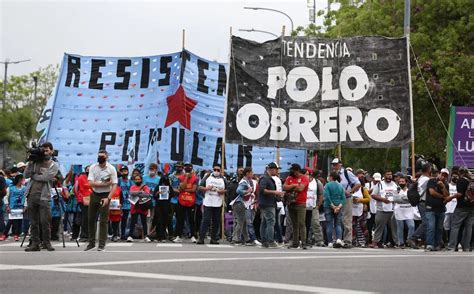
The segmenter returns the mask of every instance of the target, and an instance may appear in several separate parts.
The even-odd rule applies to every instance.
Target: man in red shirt
[[[197,181],[198,179],[193,170],[193,165],[190,163],[185,163],[184,168],[185,174],[178,177],[179,181],[179,191],[177,211],[176,216],[177,220],[176,227],[176,238],[172,240],[175,243],[181,243],[182,241],[185,218],[187,215],[190,229],[191,236],[191,240],[194,244],[197,242],[194,225],[195,209],[196,197]]]
[[[288,197],[289,201],[288,205],[291,222],[293,230],[293,241],[289,248],[298,248],[300,239],[302,249],[307,249],[306,240],[306,226],[305,222],[307,193],[309,182],[308,178],[303,174],[300,165],[296,164],[292,164],[289,171],[289,175],[286,179],[283,189],[285,191],[289,194],[296,194],[296,197]]]

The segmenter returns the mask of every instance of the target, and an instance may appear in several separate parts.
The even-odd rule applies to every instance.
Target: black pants
[[[158,202],[154,208],[154,222],[156,225],[156,238],[159,240],[165,240],[167,235],[166,229],[167,230],[168,228],[168,235],[172,235],[172,228],[170,231],[169,227],[173,225],[169,223],[170,218],[169,217],[169,216],[171,212],[171,207],[170,203],[160,203]]]
[[[131,223],[129,232],[129,236],[137,237],[141,239],[144,235],[145,237],[147,233],[147,224],[146,215],[140,213],[136,213],[131,215]],[[143,236],[133,236],[136,224],[137,224],[138,218],[139,216],[140,218],[143,230]]]
[[[372,243],[373,238],[373,234],[372,233],[375,227],[375,214],[370,213],[372,212],[367,212],[371,215],[370,219],[367,219],[368,238],[369,243]]]
[[[182,237],[183,233],[185,219],[187,216],[189,227],[191,232],[191,236],[195,236],[194,218],[195,216],[195,204],[190,207],[186,207],[179,204],[178,203],[177,210],[177,219],[176,232],[176,236],[181,237]]]
[[[11,227],[12,229],[12,234],[13,236],[17,236],[20,235],[21,231],[22,219],[17,219],[13,220],[9,220],[5,228],[4,235],[7,236],[10,230]],[[3,219],[0,220],[1,221],[3,222]]]
[[[113,237],[118,237],[119,235],[119,229],[120,221],[112,221],[111,224],[112,233]]]
[[[52,217],[51,226],[51,240],[55,241],[60,239],[59,238],[58,235],[60,223],[61,223],[61,217]]]
[[[122,210],[121,225],[121,239],[125,240],[126,238],[126,231],[130,210]]]
[[[307,242],[310,242],[311,238],[310,234],[311,234],[312,215],[312,209],[310,210],[307,209],[306,212],[306,216],[305,221],[306,229],[307,239],[306,237]]]
[[[81,203],[80,202],[81,214],[81,229],[80,238],[83,238],[88,239],[89,234],[88,233],[88,210],[89,206],[86,206]]]
[[[220,238],[219,233],[219,229],[221,222],[221,207],[210,207],[204,206],[204,211],[201,226],[200,225],[199,239],[203,240],[210,226],[212,225],[211,230],[211,239],[214,240],[219,240]]]
[[[72,239],[77,239],[79,236],[80,231],[81,227],[82,219],[82,212],[75,212],[74,214],[73,212],[72,230]]]

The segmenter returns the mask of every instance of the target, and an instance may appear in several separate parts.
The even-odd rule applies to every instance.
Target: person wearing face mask
[[[179,177],[184,174],[184,166],[183,162],[179,161],[174,165],[175,170],[173,174],[171,174],[169,178],[173,191],[170,201],[170,206],[168,223],[171,224],[173,223],[173,217],[176,216],[178,204],[179,186],[180,184]],[[168,229],[168,238],[170,241],[175,239],[175,233],[171,225]]]
[[[221,221],[221,212],[224,196],[226,192],[227,182],[221,174],[221,168],[218,164],[213,167],[213,172],[203,178],[200,184],[199,190],[204,194],[203,207],[204,205],[203,217],[199,233],[199,238],[196,244],[204,244],[204,237],[212,223],[211,232],[211,244],[219,244],[219,228]]]
[[[408,231],[407,239],[411,238],[414,232],[415,227],[414,216],[414,211],[408,199],[407,193],[408,191],[407,184],[407,180],[405,176],[400,176],[398,180],[399,185],[400,189],[399,194],[395,196],[394,201],[394,215],[396,220],[397,226],[397,246],[402,249],[405,247],[404,230],[406,224]]]
[[[118,185],[121,191],[121,204],[122,204],[121,208],[122,212],[121,221],[121,240],[126,240],[126,233],[127,225],[131,207],[131,203],[129,202],[130,194],[130,189],[133,184],[131,180],[128,177],[129,171],[127,166],[123,165],[120,169],[121,176],[118,180]]]
[[[450,233],[452,226],[452,221],[454,212],[457,204],[457,200],[456,196],[457,190],[456,185],[459,178],[459,175],[454,173],[454,167],[453,169],[453,174],[451,178],[451,180],[449,184],[449,191],[450,197],[445,201],[446,209],[445,216],[443,224],[445,234],[444,243],[448,245]]]
[[[92,189],[88,181],[89,170],[89,166],[86,166],[85,171],[78,176],[74,186],[74,190],[78,204],[80,208],[80,227],[77,227],[73,232],[72,239],[76,239],[80,236],[79,242],[86,242],[88,239],[88,209],[90,200],[90,196],[92,193]]]
[[[133,236],[136,224],[139,216],[142,225],[143,231],[143,235],[146,236],[147,232],[147,227],[148,229],[146,218],[148,213],[148,209],[140,209],[138,202],[131,206],[131,222],[127,242],[134,242]],[[143,182],[143,178],[140,174],[134,177],[134,185],[132,185],[130,189],[130,193],[142,192],[146,194],[150,194],[150,189]]]
[[[172,240],[175,243],[181,243],[183,233],[185,217],[188,217],[188,223],[190,228],[191,234],[191,238],[192,242],[197,242],[195,238],[194,219],[195,213],[196,193],[198,177],[193,173],[193,165],[190,163],[185,163],[184,168],[185,174],[178,177],[179,183],[179,190],[177,211],[176,238]]]
[[[392,170],[386,170],[384,174],[384,180],[379,184],[374,187],[372,194],[372,198],[377,201],[377,208],[375,219],[375,229],[373,241],[368,247],[375,248],[381,248],[380,243],[382,239],[384,230],[387,225],[390,225],[392,237],[396,243],[396,226],[395,221],[392,221],[393,211],[393,203],[395,195],[398,194],[398,188],[397,184],[392,181]]]
[[[25,170],[25,178],[30,180],[26,188],[25,194],[27,199],[28,215],[30,220],[31,234],[31,246],[24,250],[28,252],[35,251],[40,251],[40,229],[42,233],[43,245],[50,251],[55,251],[51,245],[50,240],[50,234],[51,210],[50,205],[52,181],[58,172],[59,168],[57,163],[52,160],[53,150],[53,146],[50,142],[46,142],[41,145],[44,155],[41,162],[29,161]]]
[[[105,248],[107,237],[109,210],[109,204],[112,197],[115,193],[118,182],[118,179],[116,169],[111,164],[107,162],[108,154],[105,150],[100,150],[98,153],[98,162],[90,166],[88,178],[90,186],[92,187],[93,192],[90,197],[88,215],[89,223],[88,221],[89,237],[88,244],[84,251],[92,250],[95,246],[96,240],[97,218],[97,214],[100,214],[99,241],[98,251],[103,251]]]
[[[155,163],[150,163],[149,168],[148,174],[143,177],[143,181],[146,186],[151,190],[149,191],[154,191],[160,180],[160,177],[157,172],[158,172],[158,165]],[[155,230],[156,232],[156,225],[158,225],[152,221],[156,218],[154,218],[154,214],[155,210],[153,208],[156,204],[156,202],[154,198],[152,198],[152,208],[150,211],[150,216],[149,220],[151,220],[151,223],[150,230]],[[152,240],[147,236],[145,240],[146,242],[150,242]]]
[[[426,227],[426,251],[439,251],[441,247],[444,217],[444,213],[446,210],[445,204],[449,197],[449,187],[447,181],[449,174],[449,169],[443,168],[436,178],[430,179],[427,184],[426,203],[426,213],[425,217],[427,222]]]

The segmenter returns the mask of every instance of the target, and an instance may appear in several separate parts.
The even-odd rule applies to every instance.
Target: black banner
[[[326,149],[335,147],[339,142],[344,146],[358,148],[400,146],[410,141],[410,110],[406,38],[360,37],[334,39],[299,37],[285,37],[263,43],[258,43],[233,36],[232,40],[229,87],[226,123],[226,142],[254,145],[312,149]]]

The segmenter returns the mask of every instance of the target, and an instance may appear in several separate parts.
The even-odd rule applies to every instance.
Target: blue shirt
[[[178,189],[180,182],[177,175],[174,173],[168,178],[170,178],[170,182],[173,189]],[[173,193],[175,194],[175,196],[171,198],[170,202],[173,204],[177,204],[178,202],[178,198],[177,193]]]
[[[337,206],[340,204],[344,204],[345,202],[345,195],[344,191],[340,183],[333,181],[326,184],[323,195],[324,195],[324,201],[323,205],[325,209],[331,207],[331,203]],[[348,209],[352,209],[350,206]]]
[[[273,195],[266,195],[264,192],[265,189],[269,190],[276,191],[276,186],[275,182],[270,176],[266,175],[265,175],[259,179],[259,193],[258,202],[259,206],[264,207],[275,207],[277,206],[276,202],[276,197]]]
[[[11,186],[10,188],[9,186],[9,196],[8,200],[10,209],[23,209],[24,207],[26,197],[25,196],[26,187],[22,186],[23,187],[19,188],[15,186]]]
[[[131,204],[129,201],[129,194],[130,186],[132,185],[132,181],[127,179],[128,180],[123,180],[123,178],[119,178],[118,183],[121,189],[122,195],[122,210],[130,210],[131,208]]]
[[[158,185],[160,180],[160,176],[157,175],[153,177],[146,175],[143,177],[143,181],[146,186],[148,186],[151,192],[155,191],[155,189]],[[156,204],[156,201],[154,197],[153,196],[152,201],[153,206],[157,205]]]

